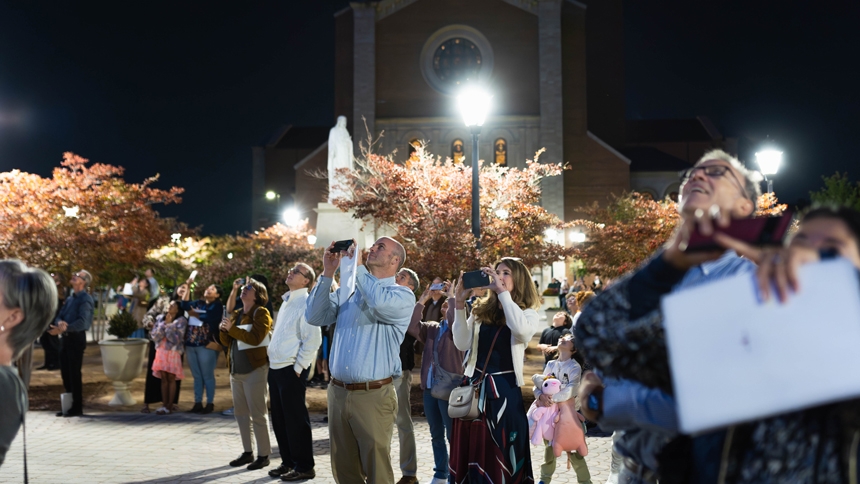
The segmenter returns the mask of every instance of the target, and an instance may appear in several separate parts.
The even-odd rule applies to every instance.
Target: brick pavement
[[[168,416],[134,413],[94,413],[81,418],[56,418],[52,412],[29,412],[27,418],[28,426],[27,439],[30,483],[126,483],[143,484],[166,483],[279,483],[267,475],[268,468],[257,471],[229,467],[227,463],[241,453],[242,449],[235,421],[230,416],[178,414]],[[308,482],[335,483],[331,475],[327,424],[322,422],[323,415],[312,415],[317,478]],[[611,438],[588,438],[589,452],[587,459],[594,484],[603,484],[608,473]],[[432,452],[426,419],[414,418],[419,464],[418,476],[421,483],[428,483],[432,477]],[[23,483],[22,436],[19,432],[0,470],[0,483]],[[553,483],[576,483],[574,473],[560,462]],[[538,470],[542,457],[542,448],[532,447],[533,469]],[[396,430],[392,445],[392,456],[399,455]],[[281,463],[275,454],[273,467]],[[395,477],[399,478],[399,470],[395,462]],[[276,440],[270,436],[277,452]]]

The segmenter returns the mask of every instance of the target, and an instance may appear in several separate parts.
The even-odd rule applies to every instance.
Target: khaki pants
[[[350,391],[330,383],[327,392],[328,412],[331,452],[332,475],[339,484],[363,483],[378,484],[395,482],[390,457],[390,450],[398,404],[394,384],[389,384],[374,390],[358,390]]]
[[[400,449],[400,466],[403,476],[416,476],[417,472],[417,452],[414,433],[413,423],[411,419],[411,414],[410,393],[412,385],[412,374],[411,370],[403,370],[401,378],[395,379],[393,383],[395,387],[398,406],[396,418]]]
[[[579,484],[591,484],[591,479],[590,472],[586,463],[585,458],[577,453],[566,453],[576,475]],[[540,480],[546,484],[550,484],[551,480],[556,468],[556,457],[553,448],[545,441],[546,444],[544,462],[540,468],[541,472],[541,476]],[[565,458],[563,454],[560,458]]]
[[[258,456],[270,456],[271,448],[269,435],[268,412],[266,398],[268,365],[264,365],[246,374],[231,374],[231,386],[234,408],[234,416],[238,424],[242,441],[244,452],[253,452],[251,436],[251,425],[256,440]]]

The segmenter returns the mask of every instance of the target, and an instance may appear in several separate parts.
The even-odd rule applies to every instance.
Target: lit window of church
[[[464,160],[464,143],[462,139],[455,139],[452,143],[452,152],[451,157],[455,163],[462,163]]]
[[[505,138],[500,138],[495,141],[494,146],[494,150],[495,154],[494,158],[497,165],[502,166],[507,166],[507,146]]]
[[[417,149],[420,145],[420,141],[416,138],[410,140],[408,145],[409,161],[417,161],[418,159]]]

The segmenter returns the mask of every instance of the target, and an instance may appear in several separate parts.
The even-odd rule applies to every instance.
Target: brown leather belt
[[[389,377],[384,379],[359,383],[348,384],[334,378],[331,378],[331,383],[350,391],[361,390],[373,390],[378,389],[393,382],[393,377]]]

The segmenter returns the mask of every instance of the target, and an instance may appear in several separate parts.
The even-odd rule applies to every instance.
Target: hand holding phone
[[[346,251],[353,245],[353,239],[343,240],[335,242],[330,251],[332,253],[338,253]]]
[[[758,217],[742,219],[732,219],[729,226],[724,228],[716,227],[716,232],[724,233],[733,238],[754,246],[781,246],[792,220],[793,215],[790,210],[786,210],[782,215],[774,217]],[[713,235],[703,235],[697,226],[688,239],[684,248],[684,252],[715,251],[725,249],[715,241]]]
[[[472,271],[466,272],[462,274],[463,288],[466,289],[471,289],[475,288],[488,286],[490,283],[490,277],[481,270],[476,271]]]

